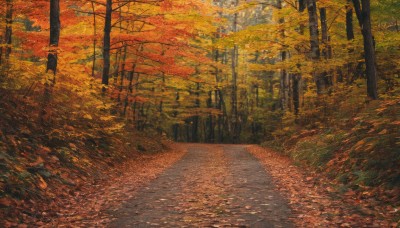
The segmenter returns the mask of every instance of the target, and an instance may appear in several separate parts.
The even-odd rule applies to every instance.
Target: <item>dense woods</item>
[[[97,166],[93,159],[114,163],[129,157],[130,149],[146,151],[145,141],[169,138],[179,142],[233,143],[256,143],[275,148],[301,164],[326,172],[328,176],[352,190],[363,192],[375,187],[380,190],[370,194],[398,203],[400,199],[392,192],[400,185],[400,146],[399,142],[400,66],[400,2],[393,0],[269,0],[265,1],[223,0],[204,1],[196,0],[45,0],[28,1],[15,0],[0,0],[0,144],[1,196],[41,198],[39,191],[47,188],[47,182],[56,181],[68,184],[73,177],[63,176],[56,171],[62,167],[77,167],[79,173]],[[35,193],[29,192],[28,188],[36,188]]]

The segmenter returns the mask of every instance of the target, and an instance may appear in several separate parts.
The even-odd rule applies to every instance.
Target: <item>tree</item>
[[[290,89],[290,79],[286,69],[282,68],[280,71],[280,98],[281,100],[280,105],[282,110],[285,111],[289,109],[290,107],[289,91]],[[281,56],[281,61],[284,62],[287,60],[287,56],[288,54],[286,50],[286,45],[284,44],[285,36],[285,31],[284,26],[285,20],[283,17],[279,18],[279,23],[282,28],[280,32],[280,38],[282,41],[282,50],[280,54]],[[282,0],[278,0],[277,3],[277,8],[281,10],[282,10]]]
[[[8,59],[11,53],[12,47],[11,49],[12,41],[12,33],[13,15],[13,5],[12,0],[7,0],[6,5],[7,3],[6,21],[6,31],[5,38],[7,46],[6,49],[6,54],[5,52],[6,59]]]
[[[318,22],[317,9],[316,0],[306,0],[307,10],[308,8],[309,22],[310,39],[311,53],[311,58],[316,61],[320,61],[321,50],[320,52],[319,35]],[[322,94],[325,90],[326,86],[324,75],[317,72],[315,76],[315,79],[317,88],[317,92],[318,94]]]
[[[103,69],[102,80],[102,84],[107,86],[109,84],[110,64],[110,50],[111,34],[112,24],[111,26],[112,14],[113,10],[112,7],[113,1],[111,0],[107,0],[106,3],[104,28],[103,43]],[[103,87],[103,92],[105,88],[106,87]]]
[[[58,52],[57,48],[59,44],[60,32],[60,5],[59,0],[51,0],[50,3],[50,48],[48,56],[47,67],[47,71],[51,70],[54,74],[56,74],[57,68],[57,59],[58,61],[57,52]]]
[[[354,8],[360,25],[364,43],[364,57],[366,66],[367,88],[367,94],[369,98],[374,99],[378,99],[377,82],[377,78],[376,61],[374,39],[372,34],[371,23],[371,19],[370,0],[361,0],[361,6],[359,0],[353,0]]]
[[[12,0],[6,0],[6,14],[5,18],[6,24],[4,35],[4,42],[1,36],[0,37],[0,43],[5,45],[5,59],[8,60],[12,50],[12,32],[13,32],[12,28],[13,22],[13,4],[14,4]],[[0,47],[0,66],[2,63],[3,47]]]
[[[232,117],[233,141],[236,142],[240,136],[240,126],[238,114],[238,97],[237,95],[238,91],[237,84],[238,73],[237,69],[238,65],[238,57],[239,53],[238,46],[237,44],[233,44],[233,48],[231,51],[231,60],[232,82],[231,88],[232,90],[231,95]],[[234,33],[238,31],[237,26],[238,28],[238,12],[236,11],[233,16],[232,26],[232,30]],[[239,0],[235,0],[233,3],[233,7],[237,7],[239,3]]]

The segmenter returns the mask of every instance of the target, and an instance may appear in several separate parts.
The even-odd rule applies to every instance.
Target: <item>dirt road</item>
[[[135,197],[129,200],[119,209],[111,213],[114,220],[109,227],[289,227],[293,226],[289,220],[291,213],[286,202],[275,189],[270,176],[256,158],[246,151],[246,145],[222,145],[186,144],[188,152],[182,159],[137,193]]]

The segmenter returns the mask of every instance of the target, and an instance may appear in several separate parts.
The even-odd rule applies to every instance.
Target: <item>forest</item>
[[[320,187],[365,206],[369,211],[352,208],[364,217],[349,218],[337,214],[325,223],[294,224],[299,227],[356,227],[360,224],[382,227],[397,227],[400,220],[400,2],[395,0],[130,0],[0,0],[0,218],[6,227],[16,227],[20,224],[45,225],[60,215],[55,212],[71,198],[113,179],[130,166],[137,166],[144,172],[136,178],[153,179],[184,156],[178,149],[190,154],[192,142],[213,152],[217,156],[223,145],[258,145],[257,150],[247,149],[259,159],[267,159],[260,150],[274,150],[270,159],[289,159],[292,164],[305,172],[306,181],[322,182]],[[75,217],[57,224],[81,221]],[[207,225],[192,223],[196,227]],[[132,175],[139,172],[133,168]]]

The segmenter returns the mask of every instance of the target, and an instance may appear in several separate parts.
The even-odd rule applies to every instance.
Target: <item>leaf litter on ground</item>
[[[321,174],[294,165],[291,159],[279,154],[273,150],[252,145],[247,147],[248,151],[260,160],[267,171],[271,174],[278,189],[288,200],[295,216],[292,220],[297,227],[399,227],[399,213],[390,213],[386,207],[378,206],[373,201],[359,197],[356,193],[349,191],[343,195],[335,186],[335,182],[333,182]]]

